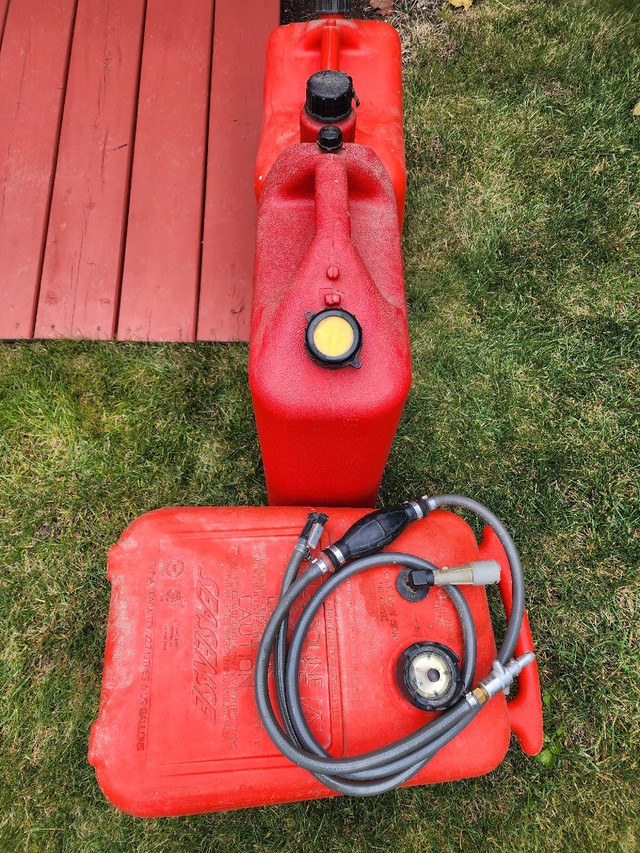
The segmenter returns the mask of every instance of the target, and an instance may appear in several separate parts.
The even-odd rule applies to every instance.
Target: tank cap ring
[[[328,308],[314,315],[309,312],[305,315],[309,321],[305,333],[305,346],[308,354],[313,361],[324,368],[335,369],[348,366],[360,368],[361,362],[358,356],[362,345],[362,330],[355,316],[346,310],[339,308]]]
[[[417,642],[406,648],[396,663],[396,683],[402,696],[416,707],[426,711],[443,710],[456,702],[463,687],[458,655],[446,645],[435,642]]]

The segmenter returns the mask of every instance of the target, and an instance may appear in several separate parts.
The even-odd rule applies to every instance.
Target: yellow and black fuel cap
[[[329,308],[314,314],[307,311],[306,316],[309,321],[305,334],[305,345],[308,353],[314,362],[326,368],[333,369],[349,366],[360,368],[361,364],[359,354],[362,344],[362,329],[354,315],[340,308]]]

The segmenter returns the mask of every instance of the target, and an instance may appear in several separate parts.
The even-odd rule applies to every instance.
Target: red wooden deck
[[[18,0],[0,0],[0,339],[68,337],[169,341],[248,340],[255,229],[253,170],[261,117],[264,56],[268,34],[278,24],[280,0]]]

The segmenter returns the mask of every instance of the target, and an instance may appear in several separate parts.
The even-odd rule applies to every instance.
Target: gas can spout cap
[[[340,150],[343,146],[343,135],[341,130],[338,126],[332,125],[326,125],[320,129],[317,139],[317,144],[320,149],[325,152],[330,153]]]

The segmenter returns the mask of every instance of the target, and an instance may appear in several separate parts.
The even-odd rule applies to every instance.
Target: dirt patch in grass
[[[282,0],[281,7],[281,23],[286,24],[298,21],[305,21],[314,19],[317,13],[316,10],[317,5],[316,0]],[[367,0],[351,0],[350,8],[351,10],[351,17],[358,18],[373,17],[375,14],[371,8]]]
[[[395,5],[395,14],[408,14],[434,21],[440,17],[443,0],[399,0]],[[316,0],[282,0],[281,7],[281,23],[286,24],[294,22],[311,20],[316,17]],[[366,0],[351,0],[350,7],[350,17],[359,19],[374,18],[381,18]],[[394,14],[390,18],[393,22]]]

